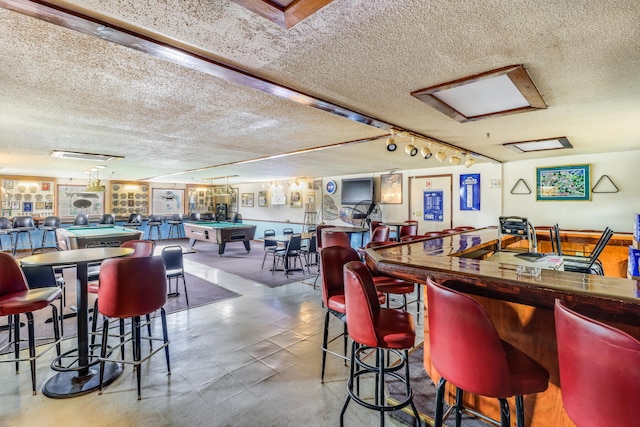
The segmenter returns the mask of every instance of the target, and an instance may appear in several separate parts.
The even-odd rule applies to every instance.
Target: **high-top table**
[[[350,237],[352,233],[357,233],[361,234],[361,242],[360,246],[364,246],[364,233],[368,232],[369,228],[361,227],[337,226],[335,227],[331,227],[323,228],[320,232],[342,232],[347,233]]]
[[[110,247],[99,247],[50,252],[29,256],[20,260],[21,265],[30,266],[44,266],[77,265],[77,349],[64,353],[53,361],[52,368],[58,372],[46,382],[43,388],[43,395],[54,398],[66,398],[86,394],[99,388],[99,371],[90,367],[98,363],[97,357],[90,356],[88,321],[88,297],[87,293],[88,273],[87,264],[101,261],[109,258],[124,257],[133,253],[134,249],[130,248]],[[105,365],[105,384],[109,384],[123,372],[121,364],[109,361]],[[77,362],[69,365],[62,362],[67,358],[73,360],[77,358]]]
[[[607,322],[640,338],[640,282],[628,279],[543,269],[538,277],[519,276],[516,265],[506,262],[492,262],[484,259],[495,253],[499,246],[497,228],[485,228],[413,242],[398,243],[366,250],[366,264],[378,273],[425,284],[427,276],[439,282],[455,280],[448,285],[475,298],[486,310],[503,339],[523,351],[546,368],[550,375],[549,388],[544,392],[524,397],[527,415],[526,426],[533,427],[557,426],[562,427],[574,426],[563,409],[560,386],[553,309],[555,300],[560,299],[567,305],[591,317]],[[495,419],[499,418],[499,408],[495,399],[466,395],[465,405]],[[440,376],[431,363],[429,343],[427,338],[424,343],[424,367],[435,383]],[[502,247],[518,242],[518,236],[503,236]],[[425,310],[424,337],[428,337],[428,310]],[[455,395],[455,390],[448,388],[449,396]],[[625,369],[638,369],[634,366]],[[514,407],[512,398],[510,406]]]

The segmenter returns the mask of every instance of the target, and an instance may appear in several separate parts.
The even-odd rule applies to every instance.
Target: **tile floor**
[[[161,352],[143,366],[142,401],[136,400],[135,374],[128,364],[123,374],[99,396],[97,392],[70,399],[49,399],[40,392],[34,397],[31,393],[28,365],[24,363],[20,375],[13,375],[13,364],[0,363],[0,427],[29,426],[272,426],[339,426],[339,414],[346,396],[347,367],[336,357],[328,356],[325,383],[320,382],[322,326],[324,313],[320,292],[308,284],[299,282],[275,288],[270,288],[225,272],[185,260],[187,271],[239,293],[241,297],[183,311],[168,316],[172,372],[167,377],[164,357]],[[378,414],[352,403],[347,410],[345,427],[378,425]],[[49,363],[55,352],[51,351],[38,361],[37,385],[39,390],[52,373]],[[332,318],[333,332],[338,333],[343,326]],[[422,325],[417,325],[417,343],[422,341]],[[387,415],[387,426],[401,425]],[[67,340],[63,348],[72,348],[73,340]],[[340,341],[336,341],[336,350],[340,351]]]

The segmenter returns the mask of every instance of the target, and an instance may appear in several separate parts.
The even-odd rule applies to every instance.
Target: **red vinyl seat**
[[[447,234],[440,231],[429,231],[424,234],[425,237],[439,237],[444,235]]]
[[[354,249],[341,246],[330,246],[323,249],[320,254],[321,260],[322,294],[323,304],[326,309],[324,324],[322,351],[322,363],[321,382],[324,378],[326,362],[326,354],[330,353],[347,360],[347,327],[345,323],[343,333],[337,337],[333,338],[329,342],[328,335],[330,314],[345,322],[346,306],[345,304],[343,266],[347,263],[353,261],[360,261],[360,257]],[[344,356],[328,350],[328,344],[336,339],[340,338],[341,335],[344,339]],[[385,300],[384,293],[377,296],[383,304]]]
[[[460,232],[460,231],[454,228],[450,228],[448,229],[444,229],[442,230],[442,234],[455,234]]]
[[[169,344],[167,330],[166,315],[164,305],[167,299],[167,287],[165,265],[162,257],[154,257],[146,256],[108,259],[102,263],[100,273],[100,285],[98,295],[98,312],[104,316],[103,322],[100,364],[100,393],[102,392],[103,384],[104,365],[107,360],[107,354],[131,341],[133,348],[133,361],[118,361],[134,365],[137,376],[138,401],[141,397],[141,369],[140,364],[164,348],[167,366],[167,370],[170,376]],[[156,310],[160,310],[163,334],[162,338],[145,337],[150,343],[155,340],[162,341],[162,345],[152,350],[151,353],[142,358],[141,351],[140,317],[148,315]],[[108,348],[109,326],[109,319],[124,319],[131,318],[131,336],[127,341],[120,333],[120,344]]]
[[[322,231],[322,248],[334,246],[341,246],[351,248],[351,242],[350,238],[348,234],[344,232],[340,232]]]
[[[55,345],[58,357],[60,353],[60,340],[58,311],[53,302],[61,297],[63,291],[57,287],[46,287],[33,289],[29,288],[22,271],[14,258],[8,254],[0,252],[0,316],[8,316],[9,320],[10,336],[7,344],[3,348],[7,349],[13,346],[14,357],[9,359],[1,358],[0,362],[14,362],[17,374],[19,369],[19,361],[30,361],[32,392],[36,395],[36,359]],[[36,348],[33,312],[47,307],[51,305],[54,336],[54,342],[46,347],[42,352],[36,354]],[[29,356],[20,358],[20,345],[22,341],[20,337],[20,314],[25,314],[27,321]]]
[[[404,225],[400,227],[398,240],[400,240],[405,236],[410,236],[417,235],[418,229],[418,224],[416,223],[412,223],[408,225]]]
[[[640,341],[625,332],[576,312],[556,300],[555,309],[555,318],[561,391],[563,404],[567,413],[574,423],[581,427],[591,427],[621,424],[627,426],[640,426],[640,419],[638,415],[638,398],[640,394]]]
[[[541,392],[547,389],[549,376],[547,371],[539,364],[527,355],[500,338],[492,322],[481,305],[471,297],[451,289],[456,283],[450,280],[440,285],[428,277],[427,282],[427,299],[431,363],[442,377],[437,385],[434,427],[442,427],[445,386],[447,380],[456,387],[456,424],[459,425],[462,409],[462,397],[463,391],[475,394],[500,399],[501,427],[510,427],[510,412],[507,398],[515,396],[517,427],[524,427],[524,400],[523,395]]]
[[[380,412],[380,426],[384,425],[385,413],[411,406],[417,425],[421,424],[418,412],[413,402],[413,394],[410,384],[410,376],[408,358],[408,350],[414,346],[416,334],[412,315],[402,310],[381,307],[370,272],[364,263],[354,261],[346,264],[344,268],[344,277],[347,329],[353,341],[351,355],[350,375],[347,385],[348,395],[341,412],[341,426],[348,405],[351,400],[370,409],[374,409]],[[400,400],[396,403],[389,402],[385,395],[385,378],[390,376],[406,385],[404,396],[393,396]],[[353,385],[363,376],[377,379],[376,395],[374,402],[360,395],[360,388]],[[386,354],[394,354],[398,359],[398,363],[389,363]],[[368,360],[372,349],[375,354],[375,364]],[[404,369],[404,377],[399,373]]]
[[[471,226],[458,226],[453,228],[456,229],[454,230],[461,232],[473,230],[475,230],[475,227]]]

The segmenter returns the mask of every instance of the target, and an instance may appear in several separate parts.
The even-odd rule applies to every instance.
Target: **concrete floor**
[[[45,397],[40,390],[45,381],[54,374],[49,365],[56,351],[51,351],[38,360],[37,385],[39,394],[32,396],[28,364],[23,362],[20,375],[14,375],[14,364],[0,363],[0,426],[154,426],[339,426],[339,415],[346,396],[346,380],[349,371],[341,359],[328,355],[324,385],[320,382],[322,333],[324,312],[320,290],[302,282],[271,288],[185,259],[186,271],[239,293],[240,297],[168,315],[172,375],[167,375],[163,352],[155,356],[142,367],[142,400],[137,401],[135,375],[130,365],[126,365],[123,374],[100,395],[96,392],[69,399],[53,399]],[[361,407],[352,402],[346,412],[345,427],[379,425],[378,413]],[[332,334],[338,334],[343,325],[332,317]],[[417,325],[417,344],[422,341],[422,325]],[[63,351],[73,347],[74,339],[64,341]],[[402,425],[387,415],[387,426]],[[341,343],[337,341],[334,349],[341,352]]]

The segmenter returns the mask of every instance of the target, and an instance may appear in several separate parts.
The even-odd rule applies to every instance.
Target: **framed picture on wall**
[[[258,200],[258,206],[261,207],[267,207],[268,205],[268,195],[267,191],[261,191],[257,194],[259,195]]]
[[[238,209],[239,189],[237,188],[232,188],[230,193],[229,196],[229,212],[236,213],[237,213]]]
[[[40,181],[40,190],[43,191],[50,191],[51,189],[51,183],[46,181],[42,181],[41,183]]]
[[[582,165],[573,165],[553,167],[542,167],[536,168],[536,200],[541,201],[587,201],[591,199],[590,168],[590,164],[584,164]]]
[[[33,210],[33,202],[23,202],[23,212],[32,212]]]
[[[402,194],[403,190],[402,185],[402,173],[396,173],[392,174],[385,174],[380,176],[380,202],[383,204],[402,204]]]
[[[152,188],[151,213],[158,215],[165,215],[180,214],[184,213],[185,189]]]
[[[75,216],[80,213],[90,215],[100,215],[104,213],[104,202],[105,192],[88,192],[84,191],[86,187],[81,185],[69,185],[57,184],[57,208],[58,216],[62,217]]]
[[[19,201],[11,201],[11,210],[20,210],[21,206],[21,202]]]
[[[242,193],[241,196],[241,206],[244,207],[253,207],[254,205],[254,193]]]
[[[291,191],[290,196],[290,207],[293,208],[301,208],[302,206],[302,199],[301,192],[299,191]]]

